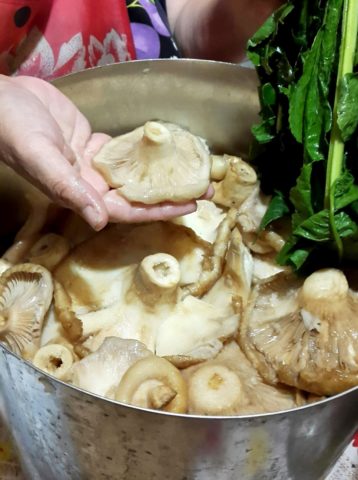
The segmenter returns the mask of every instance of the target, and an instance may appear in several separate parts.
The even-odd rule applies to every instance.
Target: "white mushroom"
[[[38,265],[26,264],[20,264],[5,271],[0,278],[0,341],[4,342],[12,350],[16,353],[28,357],[32,355],[39,345],[41,330],[45,315],[49,308],[52,298],[53,287],[50,273],[44,268]]]
[[[180,285],[186,285],[197,281],[201,273],[203,259],[211,254],[212,248],[208,243],[201,240],[189,229],[185,227],[162,222],[154,222],[150,224],[137,226],[127,225],[114,225],[74,248],[67,257],[54,272],[55,279],[62,285],[64,290],[70,298],[73,312],[78,313],[85,313],[98,310],[112,305],[118,301],[122,296],[128,283],[124,278],[130,278],[133,272],[145,257],[158,253],[169,254],[177,260],[180,266]]]
[[[208,303],[191,296],[188,296],[181,302],[177,306],[176,310],[169,315],[158,328],[156,339],[156,344],[155,351],[157,355],[169,357],[175,363],[180,365],[181,355],[186,363],[190,357],[193,362],[202,361],[208,358],[214,357],[222,348],[222,341],[233,336],[236,332],[238,327],[238,316],[233,314],[226,316],[222,313],[221,309],[213,306]],[[175,359],[171,357],[179,357]]]
[[[238,210],[237,221],[245,243],[253,252],[260,254],[265,254],[280,251],[285,242],[284,238],[279,234],[269,228],[264,230],[260,230],[261,222],[267,210],[271,198],[263,194],[260,190],[260,186],[258,183],[250,194],[242,204]]]
[[[226,256],[224,269],[220,278],[203,298],[207,302],[221,309],[222,312],[242,314],[247,304],[251,291],[254,267],[254,261],[249,249],[245,245],[239,231],[236,227],[232,232],[228,250]]]
[[[228,166],[224,179],[221,182],[214,184],[215,192],[213,201],[218,204],[227,207],[232,207],[239,208],[242,204],[252,192],[258,184],[257,176],[255,170],[247,163],[240,158],[232,156],[224,156]]]
[[[282,386],[276,387],[266,385],[235,342],[229,342],[215,359],[208,361],[203,364],[188,368],[182,372],[188,385],[189,405],[189,413],[208,415],[233,415],[272,412],[294,408],[305,403],[305,397],[294,389],[286,388]]]
[[[115,395],[115,399],[124,403],[142,407],[160,409],[171,412],[180,413],[186,413],[187,409],[187,388],[185,382],[180,373],[171,363],[164,359],[155,356],[151,356],[136,362],[123,376]]]
[[[225,217],[220,224],[217,231],[217,236],[213,245],[212,255],[203,259],[202,271],[198,280],[198,281],[189,286],[185,287],[184,291],[186,295],[188,294],[200,297],[203,295],[212,287],[222,274],[225,258],[231,236],[231,232],[235,225],[236,217],[236,209],[230,209]]]
[[[280,382],[300,388],[319,395],[331,395],[345,390],[358,384],[358,295],[349,289],[347,281],[343,273],[339,270],[329,269],[316,272],[306,279],[302,287],[299,280],[291,279],[286,276],[277,277],[271,282],[257,287],[251,306],[241,323],[240,332],[240,342],[249,358],[265,379],[272,384]]]
[[[27,255],[27,261],[36,264],[41,265],[51,271],[66,257],[70,250],[70,246],[67,240],[62,236],[52,233],[50,233],[43,236],[32,246]]]
[[[285,266],[281,266],[276,263],[274,255],[253,255],[253,284],[271,282],[276,276],[284,273],[289,274],[290,272],[290,268]]]
[[[48,214],[48,210],[50,205],[50,200],[43,194],[32,186],[28,184],[27,192],[24,194],[29,207],[29,213],[25,223],[16,235],[14,244],[4,253],[3,258],[11,263],[15,264],[23,261],[27,253],[38,238],[40,233],[46,222]]]
[[[92,352],[99,347],[107,336],[136,339],[146,344],[149,349],[154,350],[155,338],[158,327],[176,306],[180,276],[179,264],[175,258],[167,254],[157,254],[145,257],[136,268],[132,266],[124,268],[120,277],[121,283],[117,293],[117,298],[113,304],[89,311],[84,308],[83,312],[77,307],[75,311],[73,304],[61,285],[56,284],[55,293],[55,306],[57,315],[63,326],[73,340],[85,340],[84,346]]]
[[[145,345],[135,340],[127,340],[118,338],[108,337],[96,352],[90,354],[78,362],[73,365],[73,384],[90,392],[113,399],[115,394],[115,391],[125,373],[133,364],[139,360],[152,355],[150,351],[146,349]]]
[[[98,169],[110,186],[117,189],[120,194],[130,201],[135,201],[150,204],[166,201],[181,202],[202,196],[207,191],[210,181],[211,160],[207,146],[202,139],[174,124],[151,121],[129,133],[115,138],[104,145],[93,161],[94,166]]]
[[[211,179],[217,181],[221,181],[225,176],[227,172],[229,165],[229,161],[230,157],[227,155],[211,155],[212,164],[211,171]]]
[[[175,304],[178,296],[178,288],[180,281],[181,272],[179,263],[173,256],[159,252],[158,254],[150,255],[144,258],[137,269],[135,274],[134,281],[135,292],[146,306],[155,306],[162,302]],[[130,293],[128,291],[127,298]]]
[[[178,225],[183,225],[194,231],[197,236],[210,243],[214,243],[217,236],[218,227],[225,217],[225,213],[224,210],[216,206],[214,202],[206,200],[197,200],[197,210],[190,214],[175,218],[171,221]]]
[[[226,366],[218,364],[214,365],[206,364],[197,369],[190,378],[188,391],[191,407],[191,413],[195,413],[207,415],[222,415],[234,410],[235,405],[240,402],[242,394],[242,388],[240,380],[236,373]]]
[[[59,344],[50,344],[40,348],[36,353],[32,361],[34,365],[49,374],[57,378],[57,379],[67,381],[71,379],[71,370],[73,362],[73,355],[70,350],[66,346]]]

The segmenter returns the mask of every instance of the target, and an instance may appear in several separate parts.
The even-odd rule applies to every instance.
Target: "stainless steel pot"
[[[289,412],[243,417],[192,417],[159,413],[126,406],[91,395],[53,379],[1,346],[0,353],[0,382],[8,419],[21,454],[26,478],[33,480],[98,480],[102,479],[135,480],[317,480],[323,478],[340,455],[358,426],[358,388],[354,389],[328,400]],[[153,118],[177,122],[208,139],[213,148],[230,152],[246,152],[250,137],[249,128],[257,114],[256,84],[253,72],[233,65],[198,61],[169,61],[136,62],[100,68],[63,78],[56,83],[79,107],[91,121],[94,129],[114,133],[125,131]]]

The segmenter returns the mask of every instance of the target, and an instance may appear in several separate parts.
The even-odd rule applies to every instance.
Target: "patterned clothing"
[[[10,75],[31,75],[49,80],[62,75],[87,68],[111,63],[137,59],[171,57],[180,55],[170,34],[164,8],[159,0],[64,0],[0,0],[0,73]]]

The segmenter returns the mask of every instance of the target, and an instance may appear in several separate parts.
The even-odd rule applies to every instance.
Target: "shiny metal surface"
[[[327,401],[290,412],[252,417],[208,418],[177,416],[146,411],[114,403],[80,391],[49,377],[1,347],[0,352],[0,382],[9,420],[22,456],[23,465],[28,479],[33,480],[239,480],[321,480],[343,451],[358,425],[358,388]],[[131,63],[95,69],[61,79],[56,83],[81,109],[90,119],[94,129],[115,133],[130,129],[149,119],[158,118],[183,124],[195,132],[209,139],[211,145],[234,152],[247,150],[250,124],[254,121],[257,110],[253,72],[231,65],[194,61],[157,61]]]

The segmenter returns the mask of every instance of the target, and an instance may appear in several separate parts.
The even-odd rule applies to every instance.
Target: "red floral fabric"
[[[0,0],[0,73],[9,75],[14,74],[32,75],[49,80],[58,76],[98,65],[135,59],[135,51],[125,0]]]

